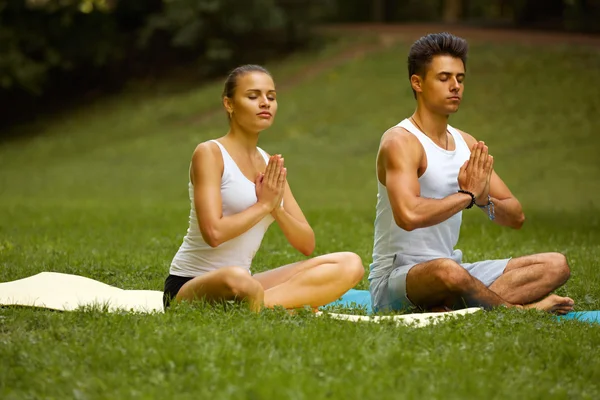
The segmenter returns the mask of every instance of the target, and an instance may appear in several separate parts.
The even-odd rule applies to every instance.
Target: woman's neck
[[[238,126],[234,126],[233,123],[230,127],[230,129],[223,139],[228,142],[237,149],[250,155],[254,154],[258,143],[259,133],[247,131]]]

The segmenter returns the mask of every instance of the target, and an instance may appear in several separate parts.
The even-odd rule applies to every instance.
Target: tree
[[[456,23],[461,19],[463,7],[463,0],[444,0],[443,5],[443,21],[447,23]]]
[[[375,22],[380,22],[378,23],[384,22],[385,18],[385,0],[372,0],[372,20]]]

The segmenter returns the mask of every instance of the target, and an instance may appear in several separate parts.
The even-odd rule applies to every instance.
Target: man
[[[520,203],[493,169],[493,157],[489,155],[487,146],[470,135],[448,125],[449,115],[458,111],[463,94],[468,46],[465,40],[447,33],[425,35],[412,45],[408,58],[409,80],[418,105],[414,114],[383,134],[377,158],[378,195],[373,257],[369,279],[374,310],[397,310],[412,306],[437,311],[467,306],[480,306],[487,309],[498,306],[533,308],[561,314],[573,311],[573,299],[548,294],[567,281],[571,273],[566,258],[560,253],[545,253],[509,259],[462,263],[462,252],[454,249],[458,240],[463,210],[480,208],[497,224],[518,229],[523,225],[524,217]]]

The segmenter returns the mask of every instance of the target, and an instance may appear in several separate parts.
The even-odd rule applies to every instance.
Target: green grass
[[[562,323],[542,313],[501,310],[476,314],[431,327],[417,329],[386,324],[357,324],[269,310],[255,316],[239,307],[199,307],[182,306],[164,315],[105,314],[98,310],[68,313],[28,309],[0,308],[0,399],[59,398],[244,398],[253,399],[382,398],[600,398],[600,326],[571,321]],[[22,278],[45,270],[78,274],[126,289],[161,289],[170,261],[185,234],[188,213],[187,170],[191,153],[198,142],[223,135],[227,128],[224,114],[197,117],[219,104],[219,82],[181,92],[130,92],[72,113],[17,128],[24,138],[0,143],[0,282]],[[520,232],[494,226],[479,212],[466,212],[459,245],[468,261],[549,251],[565,252],[571,262],[572,279],[558,292],[575,298],[579,310],[600,309],[600,161],[600,127],[595,114],[600,107],[597,79],[600,55],[595,49],[473,44],[471,49],[464,105],[450,123],[487,142],[494,157],[496,170],[523,204],[528,221]],[[406,42],[334,69],[279,94],[280,109],[274,127],[263,133],[260,144],[265,150],[285,155],[291,187],[317,234],[317,254],[350,249],[360,255],[368,268],[371,254],[375,198],[374,158],[381,133],[413,111],[414,104],[405,74]],[[305,258],[292,250],[276,227],[271,227],[254,262],[256,272]],[[281,83],[325,54],[336,53],[329,48],[316,55],[304,55],[273,67],[275,78]],[[366,277],[357,287],[367,289]]]

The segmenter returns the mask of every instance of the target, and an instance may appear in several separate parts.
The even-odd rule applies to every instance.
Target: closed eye
[[[437,75],[439,80],[443,82],[446,82],[452,76],[454,76],[452,74],[445,72],[444,72]],[[458,83],[462,83],[465,77],[466,76],[462,73],[460,73],[456,75],[456,78]]]

